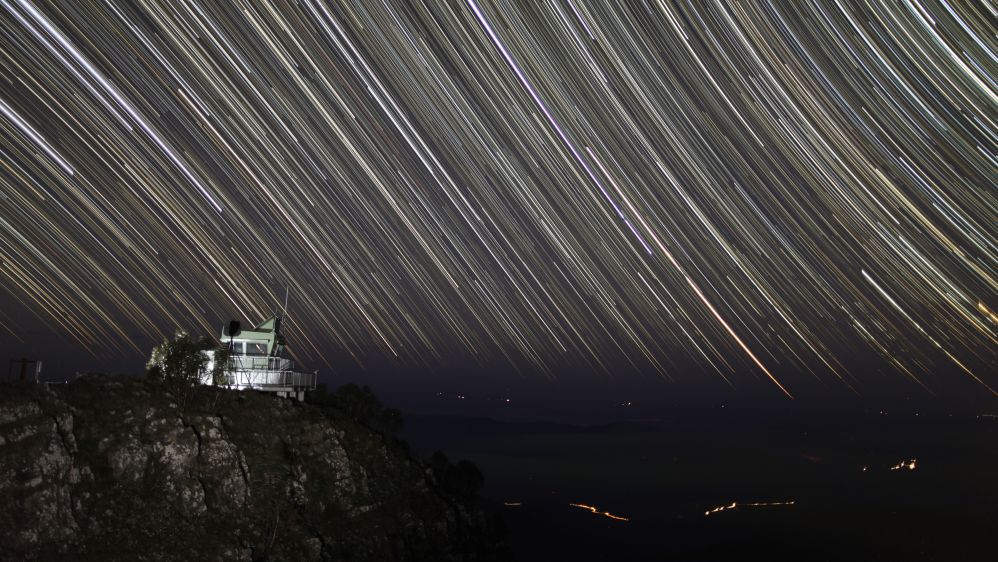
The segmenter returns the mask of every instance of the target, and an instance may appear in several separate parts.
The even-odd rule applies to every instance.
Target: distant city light
[[[578,503],[571,503],[568,505],[576,507],[587,510],[597,515],[601,515],[614,520],[621,521],[628,521],[631,519],[624,517],[618,516],[606,511],[601,511],[596,507],[584,504]]]
[[[724,511],[733,510],[742,507],[762,507],[785,506],[790,506],[795,505],[794,499],[789,501],[739,503],[734,501],[729,504],[719,506],[706,511],[704,515],[709,516]]]
[[[913,458],[909,460],[903,460],[891,467],[890,470],[895,471],[904,469],[911,470],[916,470],[917,460]]]

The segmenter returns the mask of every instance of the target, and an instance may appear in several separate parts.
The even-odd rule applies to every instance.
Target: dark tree
[[[484,478],[479,468],[473,463],[467,460],[462,460],[452,465],[444,453],[437,451],[429,458],[428,463],[442,491],[460,502],[471,505],[478,501],[480,491],[484,484]]]
[[[383,406],[368,386],[361,387],[351,382],[339,388],[332,396],[332,402],[335,407],[350,418],[363,423],[381,414]]]
[[[162,344],[153,348],[150,359],[147,363],[147,376],[163,381],[195,384],[199,383],[207,365],[208,357],[203,352],[213,347],[213,342],[208,338],[196,340],[185,331],[179,329],[173,340],[166,339]]]

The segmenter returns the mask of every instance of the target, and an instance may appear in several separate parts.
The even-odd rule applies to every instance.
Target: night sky
[[[328,374],[376,369],[402,378],[441,373],[560,381],[632,376],[792,395],[815,388],[861,394],[888,384],[901,393],[935,393],[954,385],[990,399],[998,386],[995,193],[998,104],[998,14],[989,2],[706,2],[521,2],[514,6],[482,0],[426,2],[156,2],[0,0],[0,351],[83,365],[142,365],[151,345],[180,328],[215,337],[229,317],[254,322],[282,309],[289,291],[287,334],[298,362]]]

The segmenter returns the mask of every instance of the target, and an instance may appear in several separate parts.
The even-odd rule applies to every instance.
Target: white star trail
[[[653,373],[668,379],[717,377],[734,387],[761,382],[788,396],[815,380],[861,393],[872,371],[893,373],[900,384],[931,391],[957,376],[992,396],[996,385],[996,149],[998,14],[989,3],[715,2],[456,2],[180,1],[44,3],[29,0],[0,0],[0,308],[28,311],[100,357],[139,357],[145,345],[180,328],[208,333],[233,315],[253,321],[278,308],[287,287],[293,296],[289,335],[297,357],[310,363],[343,356],[360,365],[375,357],[422,370],[480,363],[568,379],[580,371]],[[4,311],[3,336],[20,339]]]

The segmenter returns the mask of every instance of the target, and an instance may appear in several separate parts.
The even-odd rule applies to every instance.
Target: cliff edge
[[[472,504],[445,492],[426,465],[410,457],[404,443],[337,414],[333,408],[304,404],[251,391],[239,392],[201,386],[180,394],[165,385],[138,378],[91,376],[66,385],[5,385],[0,396],[0,532],[0,559],[161,560],[250,560],[463,561],[500,559],[500,544],[483,514]]]

